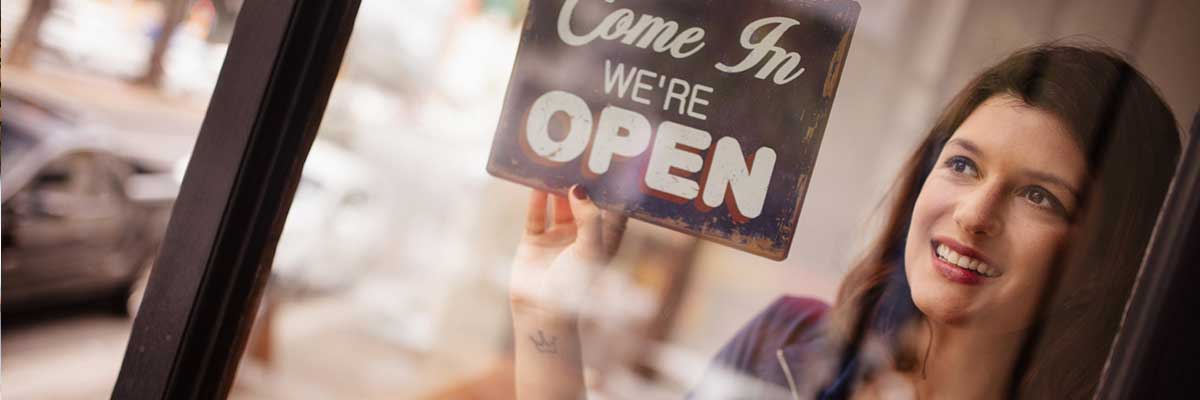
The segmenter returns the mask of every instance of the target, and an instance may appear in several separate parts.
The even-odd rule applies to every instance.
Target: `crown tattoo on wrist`
[[[558,337],[552,336],[547,339],[542,331],[538,330],[537,338],[530,334],[529,338],[534,343],[537,350],[542,353],[557,353],[557,343]]]

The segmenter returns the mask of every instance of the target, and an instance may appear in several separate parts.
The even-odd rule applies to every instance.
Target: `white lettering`
[[[573,94],[561,91],[550,91],[541,96],[532,104],[526,123],[525,142],[534,153],[550,161],[561,163],[572,160],[580,155],[586,149],[592,127],[592,114],[585,101]],[[561,141],[557,141],[550,137],[549,127],[551,118],[558,113],[565,113],[568,117],[569,125],[566,137]]]
[[[695,200],[695,206],[704,213],[727,202],[730,214],[737,223],[761,216],[777,158],[776,152],[768,147],[759,148],[748,158],[744,156],[738,140],[732,137],[721,137],[714,145],[712,136],[708,132],[671,121],[663,121],[654,131],[649,120],[638,112],[611,105],[602,110],[594,127],[591,109],[581,97],[562,91],[550,91],[539,97],[530,108],[521,140],[528,150],[545,161],[562,164],[572,161],[587,152],[587,157],[582,161],[584,176],[591,179],[609,172],[615,159],[640,157],[649,150],[642,179],[642,192],[680,203]],[[565,127],[556,126],[560,131],[551,134],[552,121],[561,115],[566,117]],[[692,177],[703,171],[703,186]],[[701,154],[706,150],[710,151],[707,161]],[[704,92],[693,87],[692,93]]]
[[[572,31],[571,20],[579,0],[565,0],[557,20],[557,31],[560,38],[565,43],[572,46],[580,46],[585,45],[598,38],[605,40],[613,40],[620,39],[621,43],[645,49],[652,46],[652,50],[659,53],[668,52],[673,58],[684,58],[692,55],[701,50],[705,45],[702,41],[706,31],[697,27],[689,28],[677,35],[679,25],[675,22],[666,20],[649,14],[638,17],[636,24],[634,21],[636,14],[627,8],[622,8],[612,12],[587,34],[579,35]]]
[[[703,39],[705,32],[702,28],[693,27],[686,30],[672,43],[671,50],[671,55],[676,58],[685,58],[701,50],[705,45],[701,40]],[[697,44],[690,50],[684,51],[682,46],[693,43]]]
[[[609,60],[605,60],[605,93],[610,95],[616,85],[618,92],[618,97],[624,97],[630,85],[638,68],[633,68],[633,72],[626,74],[625,67],[622,63],[618,63],[614,70]]]
[[[704,160],[698,154],[680,149],[677,145],[682,145],[699,150],[707,149],[711,143],[711,135],[705,131],[666,121],[659,125],[655,140],[644,179],[645,185],[652,190],[685,200],[692,200],[699,195],[699,184],[692,180],[671,174],[670,170],[674,168],[693,173],[699,172],[703,166]]]
[[[643,15],[635,26],[627,32],[626,36],[622,39],[622,43],[629,45],[634,45],[640,48],[648,48],[652,43],[657,48],[666,48],[670,40],[678,31],[678,23],[671,21],[667,21],[662,18],[649,15]],[[634,43],[640,35],[641,39]]]
[[[680,114],[684,114],[687,101],[687,97],[689,92],[689,86],[687,82],[683,80],[675,78],[672,78],[668,84],[666,97],[664,98],[663,110],[669,110],[673,100],[677,100],[679,105],[678,112]],[[676,91],[676,88],[680,88],[680,91]]]
[[[560,38],[565,43],[572,46],[581,46],[591,42],[599,35],[600,29],[598,28],[587,34],[583,35],[577,35],[571,31],[570,22],[575,7],[576,7],[578,0],[566,0],[561,9],[557,21],[557,30]]]
[[[622,8],[615,11],[603,20],[600,26],[601,32],[600,37],[605,40],[614,40],[627,34],[634,23],[635,14],[629,9]]]
[[[748,219],[754,218],[761,214],[776,159],[775,151],[767,147],[759,148],[751,158],[753,165],[747,171],[747,160],[743,160],[743,153],[737,140],[731,137],[724,137],[717,141],[707,175],[702,200],[706,206],[714,208],[722,204],[727,190],[731,191],[733,203],[730,208],[732,214]]]
[[[713,93],[714,89],[705,85],[699,84],[694,84],[692,88],[690,99],[687,109],[687,115],[700,120],[705,120],[707,119],[706,115],[695,111],[695,106],[698,104],[702,106],[706,106],[710,104],[708,100],[699,97],[699,93],[702,92]]]
[[[613,156],[633,157],[642,153],[648,146],[652,132],[650,122],[641,114],[615,106],[608,106],[602,110],[587,163],[589,171],[597,175],[605,174],[610,166]],[[628,132],[625,136],[620,135],[621,130]]]
[[[766,56],[771,55],[764,65],[754,76],[759,79],[765,79],[774,71],[773,82],[781,85],[798,78],[806,69],[799,67],[801,56],[776,46],[783,34],[791,27],[800,24],[796,20],[784,17],[768,17],[756,21],[748,25],[744,30],[741,37],[741,43],[744,48],[752,50],[738,65],[730,66],[720,63],[715,66],[718,70],[729,73],[736,73],[745,71],[760,64]],[[754,42],[753,37],[762,28],[770,25],[775,25],[760,41]]]
[[[647,105],[651,104],[650,100],[640,97],[639,92],[643,89],[653,89],[653,85],[645,83],[644,79],[646,78],[655,79],[658,75],[654,72],[642,69],[637,71],[637,77],[635,86],[631,95],[631,99],[636,102]]]

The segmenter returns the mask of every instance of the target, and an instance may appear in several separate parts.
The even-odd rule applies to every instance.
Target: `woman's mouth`
[[[999,271],[982,261],[965,255],[960,254],[944,244],[937,244],[935,251],[935,255],[940,259],[959,268],[968,270],[987,277],[996,277],[1000,275]]]
[[[963,253],[971,252],[971,249],[956,250],[954,246],[963,247],[959,245],[949,245],[935,240],[933,244],[934,266],[943,276],[952,281],[963,284],[974,285],[983,283],[984,279],[998,277],[1003,274],[999,269],[978,258]]]

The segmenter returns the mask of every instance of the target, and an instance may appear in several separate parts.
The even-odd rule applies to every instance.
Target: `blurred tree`
[[[144,73],[136,79],[135,83],[157,88],[161,86],[165,74],[164,61],[171,39],[188,14],[192,0],[161,0],[163,4],[163,16],[158,34],[154,38],[154,44]]]
[[[231,39],[233,30],[237,15],[243,1],[241,0],[210,0],[213,6],[214,18],[206,40],[211,43],[229,43]]]
[[[32,0],[18,30],[8,58],[9,65],[18,66],[27,66],[31,62],[33,54],[41,47],[39,32],[53,5],[53,0]]]

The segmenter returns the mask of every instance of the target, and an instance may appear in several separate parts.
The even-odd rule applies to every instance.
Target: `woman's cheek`
[[[1008,326],[1026,327],[1030,324],[1037,305],[1048,281],[1055,261],[1058,257],[1058,252],[1065,239],[1067,228],[1045,226],[1041,224],[1034,223],[1021,225],[1009,225],[1018,228],[1010,230],[1009,234],[1015,250],[1008,264],[1014,269],[1011,290],[1005,290],[1008,296],[999,303],[1010,305],[1007,317],[1000,320],[1010,320]]]
[[[1012,228],[1008,233],[1016,254],[1012,259],[1015,265],[1024,266],[1032,272],[1039,272],[1034,275],[1043,275],[1050,270],[1052,265],[1056,259],[1069,231],[1069,226],[1064,223],[1024,218],[1024,221],[1015,221],[1009,224]]]
[[[914,208],[914,220],[920,219],[920,225],[926,228],[926,234],[932,234],[928,229],[934,227],[943,218],[948,219],[952,218],[955,200],[967,192],[962,185],[954,183],[942,176],[935,174],[926,182]],[[954,223],[951,219],[945,223]],[[918,221],[914,221],[915,226]]]
[[[909,235],[906,250],[912,251],[926,248],[931,237],[933,227],[940,214],[946,214],[945,210],[952,206],[953,188],[948,186],[945,180],[936,172],[929,176],[922,188],[915,202],[911,217]]]
[[[925,253],[931,238],[931,228],[936,212],[936,205],[940,202],[937,185],[931,178],[922,188],[914,205],[911,217],[906,243],[906,263],[911,264],[917,261]]]
[[[935,273],[929,268],[933,262],[931,254],[930,243],[936,227],[941,226],[945,229],[955,227],[952,217],[954,199],[960,190],[935,173],[931,175],[922,188],[914,205],[908,234],[906,240],[906,269],[911,285],[920,286],[936,284],[937,280]]]

